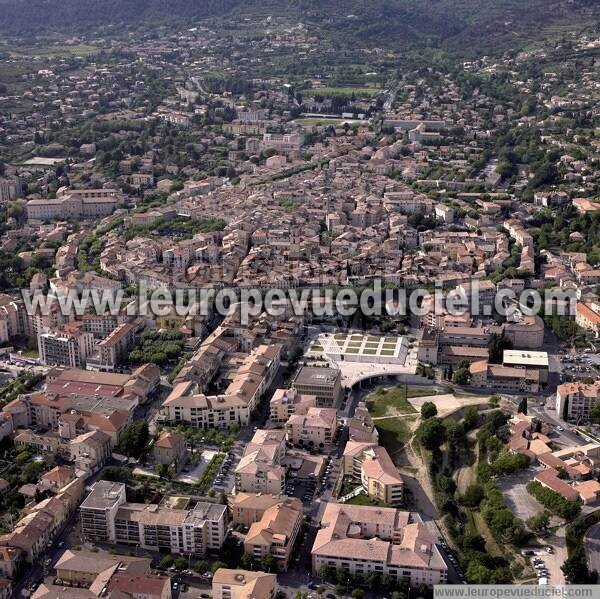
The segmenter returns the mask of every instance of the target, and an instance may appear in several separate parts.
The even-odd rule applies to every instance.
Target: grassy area
[[[392,455],[401,450],[411,437],[411,424],[415,421],[415,416],[407,417],[393,417],[380,419],[375,422],[377,430],[379,434],[379,444],[387,449],[388,453]]]
[[[72,45],[56,44],[58,45],[38,46],[29,46],[10,49],[12,53],[21,55],[25,57],[39,57],[50,58],[74,56],[83,56],[92,54],[98,51],[98,47],[85,44]]]
[[[318,95],[327,96],[350,96],[353,94],[356,96],[370,96],[377,95],[383,91],[380,89],[369,87],[359,87],[348,86],[344,87],[324,87],[307,90],[307,93],[311,92]]]
[[[416,413],[417,411],[410,403],[407,398],[431,395],[437,393],[433,390],[427,389],[408,388],[408,393],[404,387],[398,387],[386,389],[378,389],[375,393],[368,396],[366,400],[369,411],[373,417],[385,417],[394,413],[403,414]]]
[[[469,510],[467,512],[469,518],[472,518],[472,521],[477,531],[484,539],[486,543],[486,551],[493,557],[502,557],[504,553],[502,549],[493,537],[480,512]]]

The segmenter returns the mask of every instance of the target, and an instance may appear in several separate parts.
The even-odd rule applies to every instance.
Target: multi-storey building
[[[361,484],[365,493],[371,498],[389,505],[396,506],[400,505],[403,500],[404,482],[402,477],[385,449],[372,442],[361,442],[349,441],[346,445],[343,456],[343,469],[346,476]]]
[[[99,342],[96,347],[96,352],[87,359],[87,366],[89,369],[111,371],[115,369],[123,358],[126,356],[129,349],[134,342],[135,336],[135,327],[129,323],[124,323],[119,325],[104,339]]]
[[[294,414],[305,414],[309,407],[316,407],[316,397],[311,395],[302,395],[295,389],[276,389],[270,401],[270,419],[275,423],[284,423]]]
[[[110,215],[115,210],[118,200],[118,192],[114,190],[74,190],[57,195],[56,199],[35,199],[27,202],[27,217],[29,221],[41,221],[95,219]]]
[[[257,571],[236,570],[223,568],[219,568],[214,574],[212,581],[212,595],[214,599],[274,599],[277,587],[276,582],[276,575]]]
[[[253,557],[256,561],[260,561],[269,556],[273,557],[280,571],[287,570],[290,558],[302,523],[303,511],[301,502],[295,498],[284,502],[280,502],[266,509],[260,520],[252,524],[244,540],[244,552]]]
[[[370,572],[391,576],[397,579],[408,578],[411,586],[443,584],[447,579],[447,566],[439,551],[431,534],[417,513],[399,511],[392,508],[367,507],[328,503],[321,520],[321,527],[317,533],[312,550],[312,568],[315,575],[322,566],[345,571],[352,575],[364,575]]]
[[[322,407],[337,407],[342,397],[341,380],[341,373],[338,369],[304,366],[298,373],[293,383],[293,388],[299,393],[303,395],[312,395],[316,397],[317,406]]]
[[[62,328],[44,332],[38,333],[38,345],[42,363],[48,365],[60,365],[75,368],[80,368],[85,366],[86,358],[92,353],[94,345],[93,334],[86,332],[82,329],[81,323],[67,323]]]
[[[285,426],[288,441],[295,445],[324,450],[331,449],[338,426],[337,419],[337,412],[335,408],[326,408],[310,407],[305,414],[294,414],[290,416]]]
[[[287,496],[265,494],[261,493],[248,493],[240,492],[229,497],[228,502],[232,524],[236,526],[241,524],[248,529],[254,522],[259,521],[267,509],[286,500]]]
[[[580,382],[571,382],[562,384],[558,386],[556,396],[556,412],[559,417],[568,420],[572,420],[586,422],[590,420],[591,411],[594,406],[600,399],[600,378],[592,384],[588,384]]]
[[[131,544],[150,550],[166,550],[172,553],[203,556],[209,551],[219,549],[225,540],[227,529],[227,521],[226,506],[207,502],[198,502],[191,508],[181,509],[161,506],[154,504],[127,503],[124,484],[99,481],[94,486],[91,492],[80,507],[81,512],[82,534],[89,541]]]
[[[286,435],[284,430],[257,430],[251,442],[247,444],[244,454],[235,470],[235,486],[236,492],[255,493],[263,493],[271,495],[279,495],[284,491],[286,469],[281,465],[286,449]]]

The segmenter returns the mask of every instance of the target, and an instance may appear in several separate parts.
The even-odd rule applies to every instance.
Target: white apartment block
[[[93,352],[94,346],[94,341],[93,334],[80,330],[79,327],[70,327],[67,325],[61,329],[38,333],[38,345],[41,361],[44,365],[57,365],[66,366],[74,368],[84,368],[88,356]]]
[[[94,485],[91,492],[81,505],[82,534],[86,540],[100,542],[129,544],[153,551],[164,550],[177,554],[204,556],[208,551],[217,550],[223,545],[227,531],[227,509],[224,505],[206,502],[199,502],[189,509],[179,509],[151,504],[126,503],[125,484],[100,481]]]

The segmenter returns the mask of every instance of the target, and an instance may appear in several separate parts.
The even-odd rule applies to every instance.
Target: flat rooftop
[[[299,372],[293,384],[302,385],[334,385],[337,379],[341,376],[339,370],[325,367],[317,367],[303,366]]]

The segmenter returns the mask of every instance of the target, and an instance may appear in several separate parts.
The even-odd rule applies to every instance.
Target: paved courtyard
[[[214,450],[203,450],[199,462],[188,472],[182,472],[176,477],[176,481],[190,484],[194,484],[202,475],[210,463],[213,458],[219,451]]]
[[[541,468],[537,467],[532,467],[509,476],[498,478],[498,486],[501,490],[508,507],[517,517],[524,521],[537,514],[543,511],[543,506],[527,492],[526,487],[528,483],[532,481]]]

